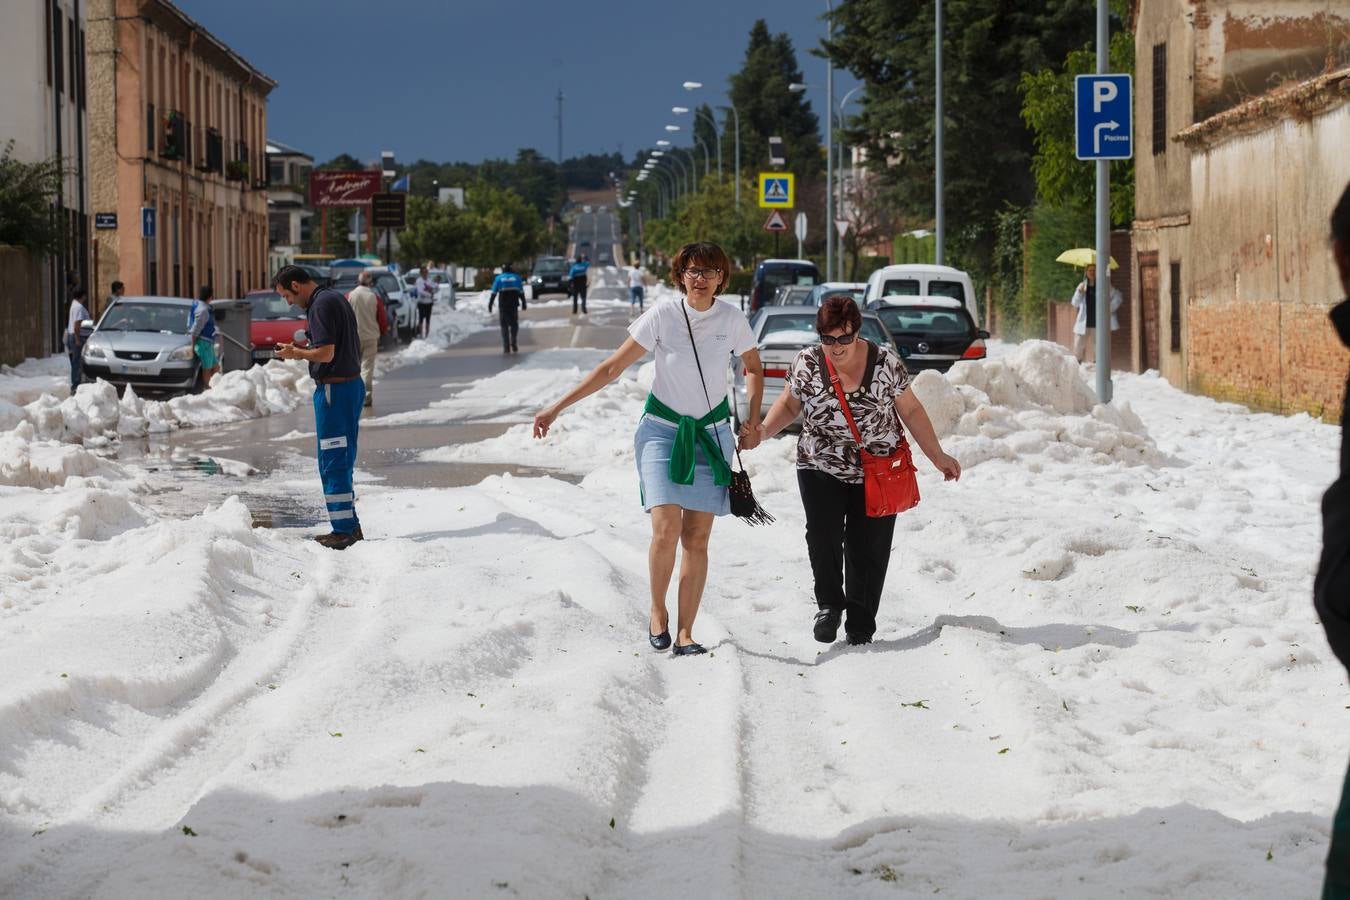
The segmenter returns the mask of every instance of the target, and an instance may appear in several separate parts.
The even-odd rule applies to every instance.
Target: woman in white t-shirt
[[[649,555],[651,614],[648,636],[652,647],[661,650],[671,647],[666,595],[673,571],[677,545],[683,548],[678,594],[678,620],[673,653],[693,656],[707,651],[691,637],[706,578],[709,540],[715,516],[729,514],[730,463],[736,438],[730,427],[726,379],[730,355],[739,356],[744,364],[751,420],[742,428],[741,449],[751,449],[758,441],[763,379],[757,344],[745,317],[736,306],[716,298],[728,281],[731,264],[723,249],[707,241],[683,246],[673,259],[672,277],[685,299],[655,304],[628,327],[630,336],[621,347],[562,398],[535,415],[534,436],[542,439],[562,410],[606,386],[650,350],[655,358],[655,380],[635,436],[635,452],[643,506],[651,515],[653,533]]]

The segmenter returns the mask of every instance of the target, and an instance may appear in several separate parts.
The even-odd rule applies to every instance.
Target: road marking
[[[575,348],[580,344],[578,344],[580,337],[580,326],[574,326],[573,334],[569,345],[571,348]]]

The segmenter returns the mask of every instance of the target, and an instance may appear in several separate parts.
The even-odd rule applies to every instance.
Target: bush
[[[489,268],[481,268],[476,271],[474,279],[473,291],[483,291],[490,290],[492,284],[495,277],[494,271]]]
[[[730,275],[729,281],[724,293],[742,295],[748,295],[750,291],[752,284],[754,272],[751,268],[746,270],[733,271]]]
[[[1024,336],[1043,337],[1045,329],[1046,301],[1068,301],[1082,276],[1082,270],[1055,261],[1056,257],[1065,250],[1076,247],[1090,247],[1095,245],[1094,212],[1040,204],[1032,213],[1033,228],[1025,249],[1026,279],[1018,305],[1021,331]]]

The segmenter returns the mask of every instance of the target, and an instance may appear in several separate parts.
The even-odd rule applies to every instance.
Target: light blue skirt
[[[689,485],[676,484],[669,478],[669,465],[677,427],[655,416],[643,414],[635,435],[635,455],[640,484],[642,505],[648,513],[655,506],[674,504],[688,510],[707,512],[720,516],[730,514],[728,487],[715,485],[712,470],[701,448],[696,448],[696,462],[694,483]],[[716,429],[726,461],[730,467],[734,450],[734,436],[729,422],[724,421],[708,428]]]

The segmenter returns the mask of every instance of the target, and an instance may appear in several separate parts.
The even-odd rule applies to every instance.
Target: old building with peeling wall
[[[1330,208],[1350,177],[1350,9],[1345,0],[1288,0],[1278,3],[1141,0],[1136,9],[1136,212],[1133,261],[1134,364],[1156,369],[1177,386],[1266,409],[1337,416],[1348,361],[1325,316],[1341,292],[1329,258],[1327,239]]]

